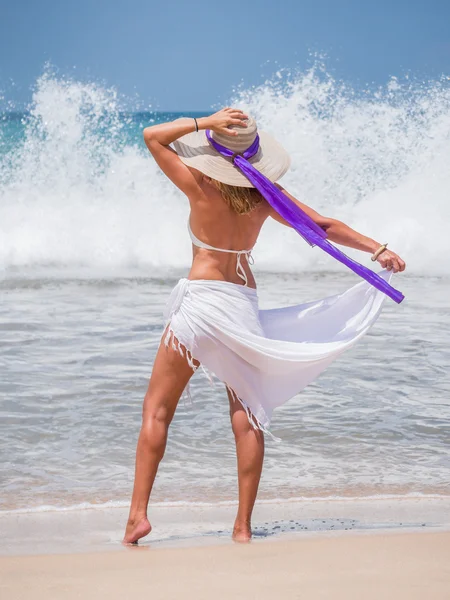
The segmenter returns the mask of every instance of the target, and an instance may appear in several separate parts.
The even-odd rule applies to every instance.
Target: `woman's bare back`
[[[255,244],[263,224],[270,213],[270,208],[266,201],[262,198],[252,211],[246,214],[238,214],[227,204],[222,195],[208,177],[200,175],[196,173],[202,193],[190,201],[191,208],[190,223],[194,235],[206,244],[219,248],[236,251],[252,249]],[[239,284],[244,284],[243,278],[238,275],[236,268],[237,258],[236,254],[215,251],[193,246],[193,261],[188,279],[205,279],[227,281]],[[247,277],[249,287],[256,287],[255,281],[246,257],[242,254],[241,263]]]

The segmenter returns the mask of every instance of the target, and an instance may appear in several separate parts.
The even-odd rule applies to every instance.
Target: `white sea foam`
[[[415,499],[420,500],[436,500],[448,501],[450,497],[446,494],[414,492],[409,493],[389,494],[373,494],[357,496],[331,495],[317,496],[301,496],[295,497],[258,499],[258,504],[287,504],[319,502],[338,502],[342,503],[379,501],[386,500],[398,501]],[[71,505],[43,505],[17,509],[5,510],[0,510],[0,516],[14,514],[22,514],[56,512],[66,512],[90,510],[98,510],[121,509],[129,508],[129,501],[109,501],[102,503],[93,503],[87,502]],[[152,502],[153,508],[206,508],[237,506],[237,500],[226,500],[217,502],[197,501],[170,501]]]
[[[190,248],[185,229],[188,208],[184,199],[158,171],[139,138],[126,138],[116,93],[100,86],[62,79],[47,72],[37,82],[24,142],[0,158],[0,269],[52,266],[67,273],[70,269],[110,269],[138,268],[147,274],[168,267],[188,267]],[[292,169],[283,180],[288,189],[320,211],[346,221],[382,242],[386,241],[406,259],[411,273],[449,274],[447,224],[450,218],[448,194],[450,187],[450,89],[447,80],[428,82],[391,81],[380,91],[362,93],[337,82],[317,66],[307,72],[278,77],[259,87],[236,92],[232,101],[252,113],[262,128],[276,135],[292,155]],[[327,270],[343,268],[319,250],[308,248],[296,234],[273,223],[267,226],[255,253],[258,268],[277,271]]]

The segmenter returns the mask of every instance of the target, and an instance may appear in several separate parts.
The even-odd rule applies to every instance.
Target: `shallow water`
[[[103,278],[20,277],[1,280],[0,331],[0,403],[2,434],[0,441],[2,490],[0,508],[4,510],[110,502],[127,503],[132,486],[134,453],[140,421],[141,404],[162,330],[162,308],[180,273],[173,272],[172,277],[148,279],[135,276]],[[367,336],[335,363],[312,385],[275,412],[271,429],[283,442],[268,441],[260,498],[273,498],[423,494],[450,494],[450,384],[448,376],[450,328],[446,298],[450,295],[449,279],[399,276],[393,278],[408,298],[399,306],[388,299],[379,320]],[[181,400],[172,425],[167,451],[154,490],[154,501],[222,501],[236,498],[235,456],[224,388],[218,381],[213,388],[200,372],[192,379],[193,406]],[[353,275],[323,274],[285,277],[262,273],[258,274],[260,305],[264,307],[295,303],[337,293],[356,282]]]
[[[387,533],[397,531],[449,531],[450,497],[428,497],[423,498],[411,497],[365,499],[321,500],[284,501],[280,502],[262,501],[257,502],[253,517],[253,543],[259,543],[272,538],[327,536],[341,535],[345,532],[364,533]],[[124,507],[97,507],[93,509],[79,510],[27,512],[19,514],[0,513],[0,532],[3,542],[0,546],[0,555],[11,555],[50,554],[105,551],[123,551],[122,540],[128,509]],[[237,506],[233,502],[189,504],[181,503],[151,504],[150,517],[153,527],[151,535],[138,543],[143,549],[167,547],[186,547],[231,543],[232,526]]]

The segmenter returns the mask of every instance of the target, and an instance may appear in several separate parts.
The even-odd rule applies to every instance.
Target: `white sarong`
[[[374,324],[387,296],[363,280],[342,293],[304,304],[268,310],[259,310],[257,290],[238,284],[213,280],[189,280],[183,277],[171,292],[165,311],[167,331],[165,338],[166,345],[170,343],[183,354],[195,370],[193,358],[207,370],[228,386],[232,397],[242,404],[252,425],[267,432],[274,409],[284,403],[306,387],[338,356],[357,342]],[[392,272],[383,271],[379,274],[388,282]]]

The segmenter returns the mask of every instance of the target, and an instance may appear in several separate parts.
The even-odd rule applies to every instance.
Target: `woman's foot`
[[[136,544],[138,540],[146,536],[150,533],[152,528],[150,523],[147,517],[142,517],[137,519],[129,519],[126,528],[125,534],[122,543],[127,544]]]
[[[237,542],[246,543],[250,541],[252,537],[252,533],[250,523],[240,523],[236,522],[233,529],[232,539]]]

